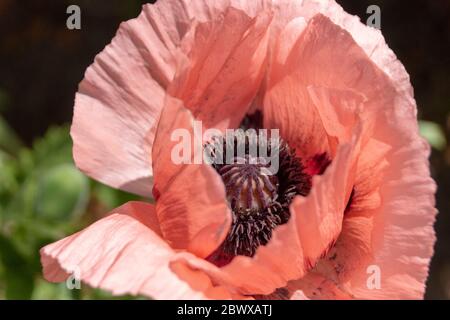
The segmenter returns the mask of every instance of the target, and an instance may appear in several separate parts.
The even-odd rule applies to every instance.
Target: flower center
[[[259,246],[266,245],[272,236],[272,231],[279,225],[286,223],[290,218],[289,205],[296,195],[306,196],[311,188],[311,176],[305,172],[302,162],[284,141],[279,141],[275,146],[267,142],[266,136],[257,135],[252,138],[246,135],[238,135],[231,138],[217,137],[209,144],[205,145],[205,150],[217,160],[217,154],[223,159],[226,153],[232,151],[243,150],[245,154],[229,157],[225,164],[219,163],[213,161],[212,165],[221,176],[226,188],[227,199],[232,212],[232,225],[224,243],[207,259],[219,266],[227,265],[236,255],[253,256]],[[266,153],[262,156],[259,151],[255,154],[250,151],[261,145],[266,148]],[[278,172],[271,172],[271,166],[275,159],[278,163]]]
[[[227,198],[231,208],[236,211],[246,214],[250,214],[264,209],[277,199],[278,181],[276,175],[267,175],[269,165],[264,157],[254,157],[248,154],[243,157],[234,157],[231,164],[226,164],[218,170],[227,189]]]

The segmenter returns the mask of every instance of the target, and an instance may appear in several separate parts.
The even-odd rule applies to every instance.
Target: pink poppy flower
[[[88,285],[109,290],[116,294],[138,294],[160,299],[248,298],[279,299],[422,299],[435,239],[433,228],[435,184],[430,177],[428,161],[429,147],[418,135],[415,101],[407,72],[385,42],[380,32],[363,24],[331,0],[283,1],[270,0],[190,1],[161,0],[154,5],[145,5],[139,17],[121,25],[116,36],[88,69],[76,95],[72,131],[75,163],[86,174],[108,185],[155,199],[155,204],[131,201],[84,230],[41,249],[44,276],[51,282],[63,281],[74,271]],[[193,134],[192,146],[197,144],[192,120],[202,120],[203,129],[214,128],[222,130],[241,127],[278,128],[282,139],[279,172],[270,178],[260,175],[250,160],[241,165],[177,164],[170,160],[175,143],[170,134],[182,127]],[[371,276],[379,276],[374,288],[369,281]]]

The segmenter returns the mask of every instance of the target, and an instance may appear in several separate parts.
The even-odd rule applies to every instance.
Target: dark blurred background
[[[73,166],[70,153],[71,143],[68,134],[68,125],[71,121],[74,95],[86,69],[96,56],[111,40],[121,22],[137,16],[144,1],[130,0],[90,0],[70,1],[38,0],[32,1],[0,0],[0,298],[52,298],[61,299],[100,298],[109,297],[106,293],[86,288],[68,293],[64,286],[48,284],[40,278],[40,269],[37,251],[40,246],[89,223],[102,213],[133,197],[127,194],[105,187],[81,175]],[[363,22],[368,19],[367,6],[375,4],[381,8],[381,29],[387,42],[408,70],[415,90],[422,133],[433,146],[431,160],[433,177],[438,182],[437,205],[440,212],[435,227],[438,238],[427,287],[426,299],[450,299],[450,147],[448,143],[450,135],[450,0],[414,1],[337,0],[347,12],[358,15]],[[72,4],[80,5],[82,13],[82,30],[67,30],[66,25],[66,8]]]

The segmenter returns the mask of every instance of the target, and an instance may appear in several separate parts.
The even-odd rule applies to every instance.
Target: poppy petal
[[[92,287],[100,288],[111,291],[115,295],[129,294],[146,296],[159,299],[203,299],[208,298],[223,299],[232,298],[226,289],[211,285],[211,280],[203,273],[172,262],[177,253],[173,251],[161,237],[153,205],[136,202],[130,202],[117,209],[113,210],[112,214],[100,220],[84,230],[41,249],[41,260],[43,267],[44,277],[48,280],[54,282],[61,282],[71,275]]]
[[[237,127],[245,115],[260,86],[261,81],[265,71],[265,66],[270,23],[272,18],[270,14],[264,13],[252,19],[240,10],[230,7],[221,15],[214,20],[196,25],[193,29],[185,38],[181,46],[183,50],[185,63],[180,66],[172,84],[168,90],[169,94],[183,101],[185,106],[190,109],[196,119],[202,120],[205,126],[223,130]]]
[[[226,199],[225,187],[220,177],[209,164],[204,163],[203,154],[203,137],[199,134],[194,126],[194,120],[189,110],[183,107],[182,102],[175,98],[167,97],[167,101],[158,126],[153,151],[153,167],[155,174],[154,192],[156,199],[156,209],[162,232],[165,238],[174,249],[186,249],[202,257],[206,257],[219,246],[224,239],[229,229],[231,222],[231,214]],[[186,148],[184,152],[189,153],[186,164],[174,160],[173,155],[176,146],[180,144]],[[184,132],[188,139],[175,142],[172,136],[174,132]],[[201,123],[197,123],[202,131]]]

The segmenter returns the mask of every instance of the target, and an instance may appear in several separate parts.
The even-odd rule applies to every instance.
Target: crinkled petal
[[[397,83],[397,88],[412,98],[412,90],[408,76],[402,65],[388,47],[379,31],[361,24],[357,17],[349,15],[333,0],[324,1],[318,0],[303,1],[271,0],[248,1],[236,0],[211,1],[207,0],[159,0],[155,5],[144,5],[141,15],[137,18],[122,24],[115,38],[97,57],[95,62],[87,71],[76,98],[72,134],[74,142],[74,157],[78,167],[94,178],[106,184],[145,196],[149,196],[152,183],[151,163],[147,156],[151,151],[155,129],[165,90],[175,74],[180,43],[191,28],[194,21],[207,22],[216,19],[230,6],[242,10],[252,18],[267,10],[274,12],[273,26],[270,36],[270,43],[274,43],[283,27],[294,19],[303,18],[307,21],[320,12],[328,16],[336,23],[350,32],[357,42],[377,65]]]
[[[338,144],[349,140],[357,119],[366,121],[365,128],[370,131],[373,124],[369,125],[370,117],[384,100],[383,89],[374,79],[379,79],[382,73],[367,57],[363,50],[357,46],[349,34],[324,16],[319,14],[312,18],[302,32],[298,33],[299,28],[288,24],[284,30],[275,50],[273,63],[269,72],[269,81],[264,106],[265,126],[281,128],[281,135],[305,156],[326,152],[333,155]],[[286,42],[291,49],[287,55],[284,38],[290,39]],[[365,110],[364,116],[360,117],[362,107]],[[292,45],[294,36],[298,37]]]
[[[298,281],[294,281],[290,282],[286,289],[289,293],[291,300],[307,300],[305,299],[314,300],[322,300],[326,299],[339,300],[348,300],[353,298],[346,290],[345,288],[341,287],[334,282],[327,278],[319,274],[312,272],[306,276]]]
[[[263,113],[264,117],[264,127],[272,129],[276,128],[280,130],[280,136],[305,159],[324,152],[331,154],[330,147],[332,142],[328,140],[328,136],[318,113],[312,101],[306,88],[299,85],[295,78],[288,75],[267,89],[264,101]]]
[[[333,270],[324,273],[330,278],[338,279],[341,284],[349,280],[349,290],[354,297],[368,299],[414,299],[423,298],[429,262],[432,255],[435,238],[433,228],[436,211],[434,207],[435,184],[430,177],[428,159],[428,146],[418,135],[415,103],[405,82],[408,77],[402,67],[395,67],[398,61],[391,60],[393,69],[385,69],[387,76],[379,70],[376,66],[353,41],[350,36],[344,35],[339,44],[349,48],[345,51],[333,50],[333,56],[343,56],[339,64],[344,65],[353,58],[355,65],[362,71],[350,88],[364,96],[365,100],[360,111],[360,117],[371,122],[367,142],[361,152],[356,174],[353,199],[345,219],[342,234],[328,260],[333,266]],[[381,287],[375,290],[366,284],[373,266],[380,268]],[[335,34],[330,26],[330,35]],[[326,29],[320,33],[327,35]]]
[[[170,247],[161,237],[153,205],[135,202],[131,202],[121,207],[113,210],[112,214],[100,220],[84,230],[41,249],[41,260],[43,267],[44,276],[47,280],[57,282],[64,281],[70,274],[91,286],[111,291],[117,295],[127,294],[142,295],[159,299],[198,299],[213,298],[222,299],[231,298],[230,293],[223,288],[214,286],[208,276],[201,272],[173,262],[176,253]]]
[[[364,50],[358,46],[349,33],[332,23],[325,16],[319,15],[312,18],[293,49],[301,75],[292,68],[297,81],[307,87],[308,93],[318,113],[329,141],[331,151],[337,144],[348,140],[352,127],[359,122],[364,124],[359,160],[356,170],[351,202],[343,222],[342,233],[334,249],[329,253],[326,263],[320,263],[316,269],[326,278],[340,285],[349,284],[349,294],[357,298],[422,298],[429,263],[435,238],[432,226],[435,214],[434,197],[435,185],[429,175],[427,146],[418,135],[415,104],[403,80],[408,78],[406,74],[396,79],[392,73],[386,74],[369,58]],[[369,289],[366,282],[369,275],[365,270],[372,265],[378,266],[382,273],[380,290]],[[286,77],[284,71],[275,74],[282,78]],[[323,298],[327,298],[327,293],[323,291]]]
[[[428,274],[428,269],[433,250],[435,235],[433,228],[436,213],[434,195],[436,188],[434,181],[430,178],[428,159],[429,146],[411,129],[409,137],[403,136],[393,127],[392,129],[390,141],[396,141],[392,150],[386,157],[390,165],[384,171],[384,176],[379,186],[381,205],[372,211],[368,210],[350,211],[354,216],[362,215],[373,217],[373,225],[370,246],[371,250],[369,258],[361,268],[355,268],[355,275],[351,282],[353,293],[356,297],[367,299],[422,299],[425,291],[425,284]],[[381,287],[375,290],[371,289],[366,285],[369,274],[366,269],[371,266],[378,267],[380,271]]]
[[[229,8],[215,20],[198,24],[186,37],[182,44],[182,48],[185,54],[184,63],[180,67],[173,82],[168,90],[169,94],[182,100],[185,106],[191,110],[196,119],[202,120],[205,126],[220,129],[237,127],[245,115],[258,90],[265,71],[265,64],[267,56],[267,48],[271,15],[267,13],[263,13],[252,19],[242,11],[233,8]]]
[[[165,89],[173,77],[175,62],[172,52],[176,44],[170,41],[166,24],[155,15],[155,7],[145,5],[139,17],[122,24],[112,42],[96,57],[94,62],[88,69],[76,95],[71,133],[74,143],[74,158],[78,167],[90,176],[108,185],[145,196],[151,197],[152,175],[150,153],[154,135],[154,131],[162,106]]]
[[[152,5],[144,5],[141,14],[136,18],[122,24],[113,40],[95,59],[94,63],[88,68],[76,94],[73,121],[71,131],[74,144],[74,159],[78,167],[88,175],[110,186],[147,197],[151,196],[153,178],[152,165],[150,156],[156,128],[163,104],[166,89],[172,81],[178,64],[179,48],[182,40],[195,21],[208,21],[217,18],[229,2],[197,1],[190,3],[184,1],[162,0]]]
[[[203,161],[203,139],[201,135],[202,127],[200,122],[198,131],[195,126],[193,117],[189,110],[183,107],[181,101],[168,97],[165,108],[158,126],[153,152],[153,167],[155,174],[154,194],[157,201],[156,205],[158,217],[163,235],[173,248],[180,249],[186,249],[202,257],[206,257],[219,246],[224,239],[229,229],[231,222],[231,215],[226,199],[225,187],[220,177],[211,166]],[[190,153],[186,162],[180,163],[174,159],[174,152],[180,144],[186,147],[186,152]],[[171,135],[175,132],[183,132],[187,138],[179,141]]]

